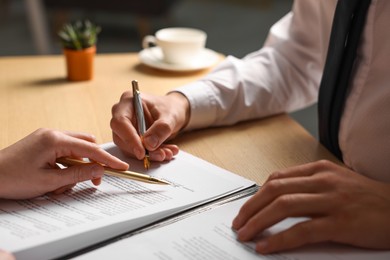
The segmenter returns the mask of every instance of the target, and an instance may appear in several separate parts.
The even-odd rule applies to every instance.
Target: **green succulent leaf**
[[[60,39],[64,48],[79,50],[87,48],[96,45],[97,41],[97,36],[101,31],[101,27],[97,26],[90,21],[86,20],[80,21],[81,20],[70,23],[65,23],[58,33]]]

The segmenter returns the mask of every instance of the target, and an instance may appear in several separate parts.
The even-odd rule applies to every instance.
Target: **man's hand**
[[[112,111],[111,127],[113,132],[113,139],[115,144],[126,154],[139,159],[143,159],[145,155],[145,148],[148,149],[151,160],[158,161],[169,161],[178,153],[179,149],[176,145],[170,144],[164,144],[165,141],[174,137],[186,124],[189,118],[189,104],[187,99],[179,93],[174,92],[164,96],[155,96],[142,93],[143,106],[147,128],[148,128],[144,135],[143,144],[137,132],[136,117],[133,105],[133,97],[131,92],[126,92],[122,94],[119,102],[113,106]]]
[[[348,169],[327,161],[319,161],[273,173],[259,191],[247,202],[243,205],[233,223],[233,228],[238,231],[238,240],[243,241],[249,241],[266,229],[288,217],[309,217],[309,220],[297,224],[286,230],[257,242],[256,251],[265,254],[295,248],[307,244],[325,241],[332,241],[362,247],[376,249],[390,249],[390,185],[372,180]]]

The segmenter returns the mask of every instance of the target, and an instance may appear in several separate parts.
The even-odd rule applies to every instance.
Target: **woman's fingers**
[[[77,165],[69,167],[65,169],[60,170],[47,170],[46,176],[43,181],[48,190],[54,190],[57,194],[65,191],[67,187],[69,187],[78,183],[89,180],[99,179],[103,176],[104,172],[104,168],[100,164],[94,163],[89,163],[87,164]]]
[[[94,135],[87,133],[80,132],[66,131],[61,131],[65,134],[71,136],[75,138],[81,139],[86,141],[95,143],[96,141],[96,137]]]
[[[93,143],[88,142],[84,140],[64,135],[58,138],[55,142],[58,150],[56,154],[59,157],[63,157],[67,156],[77,158],[88,158],[92,160],[103,164],[115,169],[124,170],[128,169],[128,164],[122,161],[116,157],[110,154],[97,145]]]

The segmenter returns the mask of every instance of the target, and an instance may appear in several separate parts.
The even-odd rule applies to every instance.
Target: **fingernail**
[[[260,252],[261,253],[266,253],[267,251],[268,245],[268,241],[266,240],[259,240],[261,241],[257,242],[256,247],[256,251]]]
[[[93,179],[99,178],[102,177],[103,173],[102,169],[98,164],[97,166],[96,164],[92,166],[91,169]]]
[[[155,135],[149,135],[151,136],[147,136],[144,140],[145,144],[149,147],[153,148],[157,148],[159,140],[157,136]]]
[[[237,232],[237,236],[238,240],[242,241],[246,241],[247,239],[247,229],[244,227],[240,229]]]
[[[134,149],[133,147],[133,152],[135,156],[139,159],[142,159],[143,157],[144,150],[142,149],[140,149],[136,147]]]
[[[239,216],[238,216],[233,220],[232,224],[233,228],[237,230],[240,226],[241,221]]]
[[[162,154],[158,153],[152,153],[154,154],[150,154],[151,159],[154,161],[163,161],[163,159],[164,159]]]

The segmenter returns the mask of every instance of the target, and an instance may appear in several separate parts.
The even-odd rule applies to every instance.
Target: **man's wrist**
[[[177,111],[176,119],[178,130],[179,131],[183,130],[187,125],[189,121],[190,117],[190,105],[189,101],[186,96],[179,92],[173,91],[174,92],[170,92],[166,95],[173,99],[172,101],[176,104],[179,109]]]

